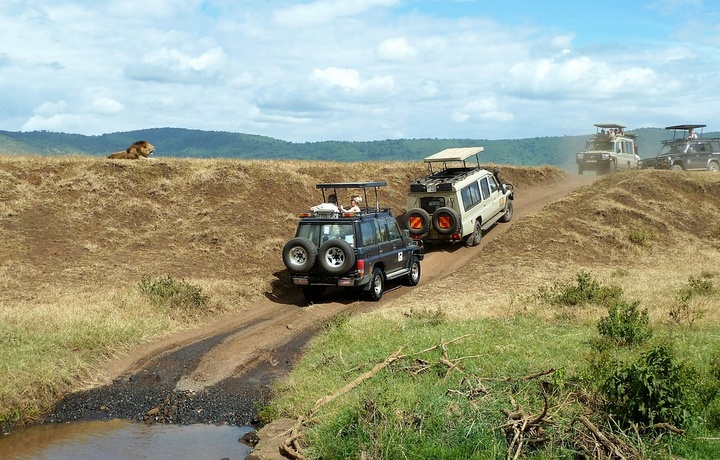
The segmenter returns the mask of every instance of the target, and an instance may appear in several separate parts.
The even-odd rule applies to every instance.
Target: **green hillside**
[[[155,128],[91,136],[43,131],[23,132],[0,131],[0,153],[32,155],[77,155],[106,156],[110,153],[124,149],[137,140],[146,140],[156,146],[155,157],[257,159],[281,159],[320,160],[345,162],[368,161],[415,161],[448,147],[484,146],[483,160],[489,163],[532,166],[541,165],[551,165],[574,170],[574,154],[583,148],[585,140],[591,135],[546,137],[500,140],[474,139],[405,139],[361,142],[333,141],[294,143],[263,136],[217,131],[207,131],[176,128]],[[640,157],[654,156],[659,150],[661,140],[668,138],[668,132],[660,128],[642,128],[631,132],[637,133]]]

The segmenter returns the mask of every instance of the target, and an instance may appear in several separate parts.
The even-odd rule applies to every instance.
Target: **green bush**
[[[600,318],[597,325],[599,333],[604,339],[609,340],[619,346],[623,346],[632,347],[640,344],[651,337],[652,333],[649,326],[649,318],[647,309],[639,310],[639,301],[628,303],[624,301],[618,301],[608,309],[608,316]]]
[[[660,345],[642,355],[639,360],[627,366],[618,368],[602,385],[602,390],[608,401],[608,412],[616,418],[621,425],[640,424],[651,426],[656,423],[666,422],[679,427],[685,423],[691,412],[692,393],[694,386],[694,371],[677,363],[669,346]]]
[[[148,275],[144,275],[138,286],[138,290],[152,301],[156,306],[186,312],[200,312],[208,306],[209,302],[209,297],[203,293],[202,288],[193,285],[181,280],[179,281],[167,276],[155,279]]]
[[[590,273],[582,271],[576,275],[576,283],[555,283],[552,288],[541,287],[538,296],[542,299],[552,304],[564,306],[580,306],[592,303],[603,305],[611,305],[622,297],[622,288],[615,286],[602,286],[597,280],[593,279]]]

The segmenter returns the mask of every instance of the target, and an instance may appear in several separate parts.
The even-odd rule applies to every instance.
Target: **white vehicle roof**
[[[463,148],[449,148],[429,156],[424,159],[424,163],[436,162],[459,161],[463,161],[469,157],[477,154],[483,151],[485,147],[467,147]]]

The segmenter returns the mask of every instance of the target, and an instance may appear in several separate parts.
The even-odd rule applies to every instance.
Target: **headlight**
[[[609,159],[610,157],[610,155],[608,154],[602,154],[602,159],[605,160]]]

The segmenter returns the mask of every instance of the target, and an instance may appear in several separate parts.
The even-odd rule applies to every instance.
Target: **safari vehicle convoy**
[[[584,151],[576,154],[576,161],[578,168],[578,174],[582,175],[586,171],[595,171],[598,175],[611,173],[618,169],[637,169],[639,157],[637,151],[636,135],[624,132],[625,126],[612,123],[595,124],[596,134],[586,141]]]
[[[702,129],[707,125],[701,124],[668,125],[665,129],[674,131],[672,139],[663,141],[660,152],[654,157],[646,158],[639,161],[639,169],[667,169],[675,171],[692,170],[704,170],[714,172],[720,171],[720,138],[702,138]],[[698,137],[697,129],[701,130]]]
[[[480,166],[478,154],[483,151],[483,147],[448,148],[425,158],[424,162],[428,164],[428,176],[411,182],[407,202],[407,211],[402,219],[412,238],[429,243],[452,243],[463,242],[468,246],[475,246],[479,244],[483,233],[497,222],[510,222],[513,213],[514,189],[513,184],[503,184],[496,167],[492,173]],[[467,160],[474,157],[474,162]]]
[[[379,188],[387,185],[385,181],[372,182],[324,183],[315,186],[322,191],[323,203],[299,215],[300,219],[294,238],[286,243],[282,252],[283,261],[289,272],[291,281],[294,285],[302,287],[305,298],[311,302],[317,302],[327,287],[344,287],[357,289],[374,301],[381,300],[387,280],[402,279],[406,285],[413,286],[418,284],[421,274],[420,262],[424,256],[421,246],[405,232],[401,232],[397,221],[389,208],[380,208],[378,194]],[[336,207],[337,190],[358,189],[362,191],[364,206],[348,210]],[[374,207],[368,204],[368,189],[374,190]]]

